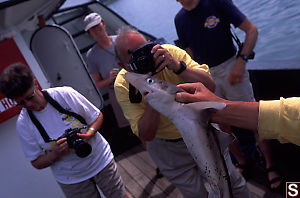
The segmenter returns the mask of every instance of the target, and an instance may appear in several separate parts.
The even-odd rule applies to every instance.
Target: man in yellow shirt
[[[129,120],[132,130],[141,140],[145,144],[150,155],[165,177],[179,189],[185,198],[197,198],[200,196],[206,197],[207,193],[197,166],[186,147],[179,132],[170,120],[160,114],[143,100],[139,101],[134,101],[130,100],[130,88],[129,84],[124,77],[125,73],[133,70],[129,64],[132,60],[130,54],[134,50],[148,43],[143,36],[135,30],[127,27],[120,30],[115,43],[115,50],[123,68],[119,73],[115,81],[114,87],[117,99],[123,110],[125,117]],[[210,76],[208,66],[204,64],[200,65],[191,59],[191,57],[183,50],[173,45],[166,44],[162,45],[155,45],[151,50],[156,67],[156,77],[174,84],[189,82],[201,82],[211,90],[213,91],[215,87],[214,82]],[[245,181],[239,173],[235,169],[231,162],[228,152],[225,156],[227,162],[233,188],[233,194],[237,197],[251,197],[246,185]]]
[[[228,124],[233,126],[245,128],[251,130],[258,130],[259,139],[276,139],[283,143],[287,143],[289,142],[300,146],[300,97],[288,98],[279,98],[281,100],[252,102],[230,101],[218,97],[210,91],[201,83],[186,83],[186,84],[177,85],[187,91],[186,93],[177,93],[176,100],[180,102],[216,101],[218,101],[226,103],[226,107],[222,110],[218,111],[211,115],[211,121],[220,124]]]

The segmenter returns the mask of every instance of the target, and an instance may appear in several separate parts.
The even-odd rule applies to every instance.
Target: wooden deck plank
[[[127,191],[133,198],[138,197],[140,197],[143,193],[144,189],[138,184],[135,181],[130,174],[130,173],[127,172],[126,167],[123,167],[119,162],[118,165],[118,170],[121,176],[124,183],[125,187]]]
[[[135,153],[140,157],[147,163],[152,167],[155,169],[157,168],[156,164],[153,161],[148,152],[144,149],[142,145],[138,146],[137,146],[131,149],[129,152],[131,152]]]
[[[176,198],[181,198],[183,197],[178,189],[169,182],[165,177],[159,178],[157,178],[156,174],[156,170],[154,169],[155,165],[151,158],[149,158],[149,155],[147,151],[142,148],[135,148],[125,154],[129,157],[132,155],[135,155],[135,164],[137,168],[151,180],[153,184],[157,185],[164,193],[165,197]]]
[[[139,197],[153,197],[151,196],[160,197],[166,197],[164,194],[164,193],[159,187],[152,183],[152,181],[142,172],[136,167],[136,159],[135,161],[136,156],[134,155],[129,156],[129,157],[118,160],[118,164],[120,164],[125,170],[126,168],[127,173],[131,173],[130,174],[132,181],[135,181],[138,185],[144,189],[142,195],[138,196]],[[127,186],[126,182],[125,185],[126,186]]]

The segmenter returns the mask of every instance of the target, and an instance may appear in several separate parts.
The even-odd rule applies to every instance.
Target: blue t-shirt
[[[193,59],[200,64],[206,64],[210,67],[218,65],[235,55],[236,49],[231,36],[230,27],[230,23],[237,27],[243,22],[246,17],[233,3],[232,0],[200,0],[198,5],[195,9],[188,11],[183,8],[178,12],[175,18],[175,24],[179,40],[181,47],[185,48],[190,47],[193,53]]]

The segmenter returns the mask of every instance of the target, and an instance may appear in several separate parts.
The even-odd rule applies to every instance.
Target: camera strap
[[[129,82],[129,99],[131,103],[140,103],[142,100],[142,96],[139,91],[137,92],[136,93],[136,88],[131,84]]]
[[[87,124],[84,118],[80,115],[73,112],[71,112],[65,109],[56,101],[45,91],[42,91],[42,93],[46,100],[58,111],[63,114],[66,114],[75,118],[85,125]],[[52,140],[48,135],[41,123],[38,120],[31,110],[27,110],[28,113],[31,120],[36,127],[40,133],[45,142],[48,143],[52,141]]]
[[[45,142],[47,143],[51,142],[51,140],[44,128],[34,115],[31,110],[27,110],[28,113],[31,120],[36,127],[40,133]]]
[[[79,120],[82,124],[87,125],[87,124],[84,118],[80,115],[73,112],[71,112],[65,109],[56,101],[45,91],[42,91],[42,93],[47,101],[56,109],[61,113],[69,115],[73,117],[74,117]]]

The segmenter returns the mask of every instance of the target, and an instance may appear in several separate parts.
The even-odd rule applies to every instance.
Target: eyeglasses
[[[16,102],[18,106],[22,106],[25,105],[26,101],[27,101],[27,102],[32,100],[35,96],[36,94],[36,90],[34,89],[33,93],[25,98],[19,102],[15,101]]]

